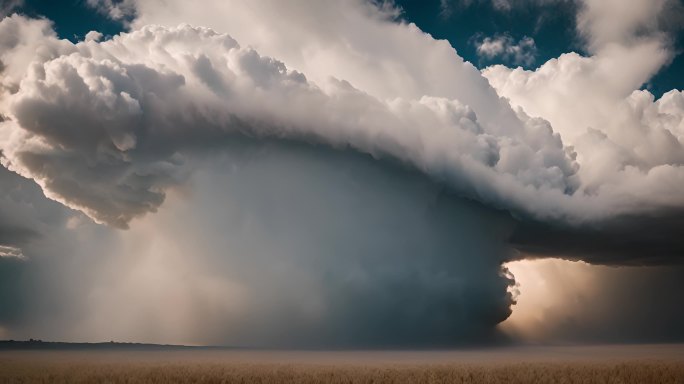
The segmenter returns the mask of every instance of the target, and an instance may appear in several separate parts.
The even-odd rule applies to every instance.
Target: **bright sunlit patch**
[[[578,262],[556,259],[540,259],[536,260],[523,260],[511,262],[505,265],[516,279],[516,285],[512,290],[517,302],[513,307],[512,315],[500,327],[508,333],[517,336],[521,336],[528,340],[534,341],[542,338],[556,325],[557,319],[563,318],[569,307],[573,307],[584,297],[590,295],[595,286],[597,269],[604,268],[590,265],[584,262]]]
[[[0,258],[6,257],[10,258],[14,258],[23,259],[25,258],[21,249],[17,247],[2,245],[0,245]]]

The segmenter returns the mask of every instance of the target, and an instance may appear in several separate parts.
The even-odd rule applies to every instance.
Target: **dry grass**
[[[218,361],[210,359],[153,359],[139,358],[119,359],[108,355],[97,357],[52,352],[52,355],[12,354],[0,354],[0,383],[526,383],[684,383],[684,364],[679,360],[663,361],[583,362],[576,361],[566,362],[522,362],[458,363],[399,363],[371,362],[367,364],[357,363],[294,363],[230,361]]]

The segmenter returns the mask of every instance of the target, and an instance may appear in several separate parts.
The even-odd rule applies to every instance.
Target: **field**
[[[188,350],[110,351],[106,350],[0,351],[0,383],[264,383],[532,383],[684,383],[684,346],[614,346],[610,347],[524,347],[489,350],[376,352],[299,352],[277,351]]]

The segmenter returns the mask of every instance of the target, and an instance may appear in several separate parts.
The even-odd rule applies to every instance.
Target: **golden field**
[[[0,383],[684,383],[684,360],[678,355],[630,355],[574,352],[566,354],[535,352],[439,352],[375,353],[281,352],[161,351],[1,351],[0,356]]]

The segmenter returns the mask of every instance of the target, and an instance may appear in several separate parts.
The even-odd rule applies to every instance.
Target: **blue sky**
[[[573,51],[585,55],[581,39],[577,35],[575,29],[575,15],[578,7],[573,3],[545,5],[533,5],[531,1],[528,7],[515,7],[505,11],[496,11],[490,2],[473,2],[466,6],[462,0],[452,0],[448,13],[443,12],[440,0],[401,0],[397,2],[404,8],[404,16],[407,20],[415,23],[423,30],[440,39],[447,39],[460,55],[480,68],[492,64],[502,64],[511,65],[512,63],[499,60],[489,61],[478,58],[473,40],[479,34],[486,36],[501,34],[510,34],[516,41],[526,36],[533,38],[539,51],[534,64],[528,67],[535,68],[543,63],[564,53]],[[681,90],[684,86],[684,55],[678,54],[672,64],[662,70],[644,87],[658,96],[672,89]],[[684,48],[684,35],[680,32],[676,38],[677,53],[681,53]]]
[[[447,39],[463,58],[481,68],[494,64],[503,64],[514,67],[519,64],[528,69],[534,69],[548,60],[570,51],[586,54],[582,42],[575,30],[575,15],[578,7],[572,2],[559,4],[535,5],[516,7],[503,11],[495,9],[491,2],[475,1],[465,2],[461,0],[454,0],[445,3],[439,0],[396,0],[403,10],[402,19],[415,24],[424,31],[439,39]],[[57,32],[62,37],[74,41],[81,40],[88,31],[96,30],[109,37],[120,32],[124,29],[120,23],[111,20],[88,7],[84,0],[71,0],[60,2],[41,0],[27,0],[19,11],[31,16],[44,16],[53,21]],[[509,35],[515,42],[527,36],[533,38],[537,49],[534,62],[529,63],[515,63],[505,58],[497,57],[489,59],[477,55],[476,43],[484,38],[499,35]],[[669,90],[676,89],[684,89],[684,57],[681,53],[684,49],[684,33],[680,32],[676,37],[675,43],[677,55],[671,64],[663,69],[642,88],[648,89],[658,97]]]

